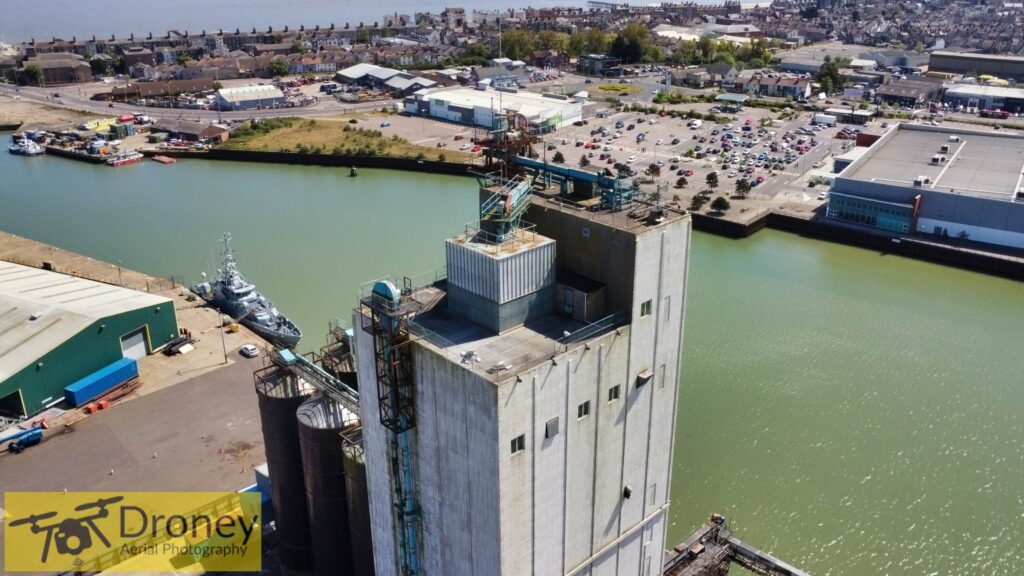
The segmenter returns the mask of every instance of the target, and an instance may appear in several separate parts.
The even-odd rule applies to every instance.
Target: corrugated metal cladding
[[[164,304],[144,307],[134,311],[109,316],[98,320],[35,360],[32,364],[0,383],[0,398],[20,389],[26,414],[32,414],[42,409],[53,400],[63,397],[63,389],[71,383],[108,365],[122,357],[121,338],[144,327],[148,343],[147,350],[152,352],[177,337],[178,328],[173,304],[169,301]]]
[[[448,281],[455,286],[494,302],[502,304],[537,291],[554,283],[556,248],[554,240],[544,238],[542,243],[517,252],[494,255],[486,253],[464,244],[450,240],[446,242],[446,252]]]

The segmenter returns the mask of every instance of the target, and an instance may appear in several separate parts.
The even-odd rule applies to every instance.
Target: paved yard
[[[106,491],[119,490],[142,491],[206,491],[237,490],[254,482],[253,467],[265,461],[258,406],[251,372],[262,365],[262,359],[240,361],[168,388],[122,403],[88,417],[69,428],[55,428],[47,431],[44,441],[20,454],[0,453],[0,485],[6,491]]]

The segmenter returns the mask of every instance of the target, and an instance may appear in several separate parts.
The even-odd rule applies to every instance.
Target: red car
[[[475,153],[480,151],[482,146],[476,145],[471,148],[471,152]]]
[[[455,141],[458,141],[464,139],[464,136],[462,135],[455,135],[454,138]]]
[[[689,177],[693,176],[693,172],[694,173],[692,169],[686,169],[684,172],[684,176]]]
[[[615,163],[615,159],[613,157],[609,157],[607,160],[608,165],[609,164],[613,164]]]

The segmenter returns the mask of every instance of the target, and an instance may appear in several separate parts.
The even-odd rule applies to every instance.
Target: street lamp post
[[[224,333],[225,331],[225,326],[223,320],[224,315],[218,308],[218,320],[220,325],[219,329],[221,336],[223,355],[223,365],[228,363],[227,351],[226,346],[226,341]]]
[[[121,260],[119,259],[117,260],[118,278],[118,284],[119,286],[123,286],[122,275]]]

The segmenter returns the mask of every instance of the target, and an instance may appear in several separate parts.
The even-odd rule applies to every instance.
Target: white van
[[[702,125],[702,121],[697,119],[693,119],[688,124],[689,128],[694,129],[699,129]]]

